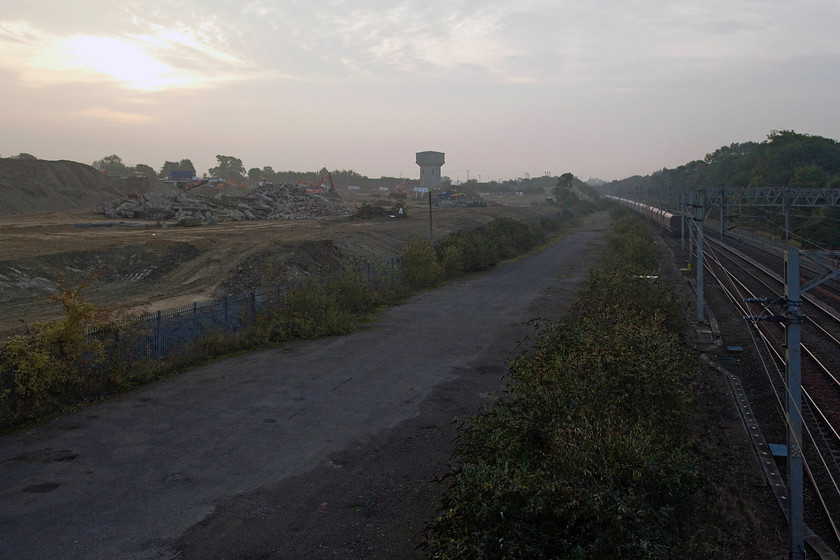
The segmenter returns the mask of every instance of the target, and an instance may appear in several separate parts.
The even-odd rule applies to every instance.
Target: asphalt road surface
[[[469,417],[504,392],[508,362],[534,330],[531,320],[561,318],[603,244],[610,218],[602,212],[591,217],[587,224],[538,254],[500,265],[488,273],[449,283],[382,312],[367,329],[351,335],[289,345],[221,360],[26,431],[0,438],[0,559],[289,558],[411,558],[420,555],[426,523],[435,517],[452,460],[459,420]]]

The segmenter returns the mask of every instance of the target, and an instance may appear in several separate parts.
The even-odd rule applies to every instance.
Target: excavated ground
[[[58,317],[59,307],[48,299],[62,279],[72,288],[93,277],[85,292],[87,299],[101,306],[153,310],[175,307],[198,300],[245,292],[256,287],[291,280],[313,272],[365,262],[381,262],[395,256],[413,239],[429,237],[429,208],[410,206],[408,219],[385,218],[359,221],[346,216],[283,221],[267,220],[223,222],[213,226],[161,228],[156,222],[141,222],[139,227],[76,227],[78,223],[108,222],[87,212],[43,214],[0,218],[0,334],[7,334],[21,328],[21,323]],[[434,209],[431,228],[436,240],[451,232],[476,227],[499,217],[535,219],[555,211],[549,206],[519,207],[499,207]],[[357,202],[344,200],[352,211]]]

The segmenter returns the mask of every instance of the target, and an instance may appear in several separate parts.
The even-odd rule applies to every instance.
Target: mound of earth
[[[279,243],[264,250],[257,251],[240,262],[228,275],[219,287],[213,293],[214,297],[222,297],[226,294],[239,293],[277,284],[279,279],[284,283],[294,284],[302,281],[309,276],[329,273],[361,266],[367,262],[363,259],[353,255],[334,241],[329,239],[301,241],[297,244]]]
[[[153,193],[163,195],[175,195],[179,190],[155,178],[141,177],[112,177],[104,175],[91,166],[71,161],[50,161],[34,159],[0,158],[0,215],[5,216],[74,210],[90,210],[116,197],[123,197],[130,194],[145,195]]]
[[[393,217],[396,211],[392,208],[387,208],[383,206],[374,204],[362,203],[351,216],[352,219],[357,220],[367,220]]]

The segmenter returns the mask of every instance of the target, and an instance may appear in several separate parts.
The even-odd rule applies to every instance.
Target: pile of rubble
[[[318,216],[346,215],[350,212],[345,208],[331,202],[322,196],[308,193],[299,186],[266,184],[250,192],[235,193],[221,192],[211,196],[204,194],[194,194],[187,191],[173,197],[154,193],[138,195],[129,195],[97,209],[98,213],[113,219],[137,219],[142,220],[173,221],[183,225],[213,224],[219,222],[249,220],[291,220],[306,219]]]

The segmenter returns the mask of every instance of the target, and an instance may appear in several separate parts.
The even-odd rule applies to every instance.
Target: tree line
[[[840,142],[827,138],[786,130],[772,131],[763,142],[732,143],[706,155],[703,159],[690,162],[673,169],[666,168],[646,176],[635,176],[610,183],[604,190],[633,198],[646,198],[674,206],[680,199],[680,193],[702,188],[710,192],[717,187],[766,187],[788,189],[840,188]],[[840,208],[795,208],[791,216],[792,235],[806,247],[827,248],[840,247]],[[734,223],[775,235],[784,230],[781,209],[747,208],[738,210],[738,214],[730,216]]]
[[[419,180],[400,177],[388,177],[370,178],[352,170],[328,170],[325,166],[317,171],[277,171],[270,166],[246,168],[240,158],[226,155],[216,155],[217,165],[207,170],[206,177],[258,184],[265,182],[277,184],[316,183],[330,173],[334,183],[342,185],[355,185],[365,189],[382,187],[393,188],[399,185],[408,188],[419,186]],[[547,175],[531,178],[521,178],[502,181],[481,181],[473,179],[460,183],[458,187],[484,192],[498,193],[509,192],[523,192],[527,194],[543,194],[553,192],[561,182],[567,190],[571,185],[570,177],[580,187],[587,187],[569,172],[559,177]],[[124,176],[135,175],[168,179],[171,171],[189,171],[192,177],[199,175],[190,159],[183,159],[176,161],[166,161],[158,172],[150,166],[142,164],[127,166],[119,155],[113,154],[93,162],[92,166],[112,176]],[[450,177],[444,177],[440,188],[449,188],[453,185]]]
[[[393,187],[399,184],[410,186],[414,183],[419,184],[420,181],[393,177],[382,177],[374,180],[351,170],[335,170],[331,171],[324,167],[316,171],[275,171],[272,166],[254,167],[246,170],[241,158],[227,155],[216,155],[217,165],[209,169],[202,175],[206,177],[257,184],[267,182],[278,184],[292,183],[316,183],[328,174],[332,175],[334,183],[346,185],[358,185],[362,187],[379,186]],[[189,172],[192,177],[200,176],[190,158],[171,161],[166,160],[158,172],[147,164],[127,165],[120,156],[113,154],[92,162],[93,167],[112,176],[141,176],[167,179],[173,171]]]
[[[678,191],[684,188],[727,186],[738,187],[815,188],[840,188],[840,143],[832,139],[785,130],[771,132],[763,142],[734,143],[719,148],[702,159],[689,162],[672,169],[664,168],[647,176],[635,176],[613,182],[610,187],[617,188],[626,187],[635,188]]]

